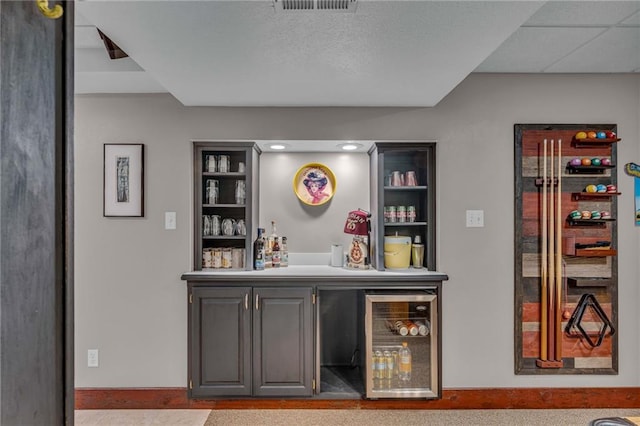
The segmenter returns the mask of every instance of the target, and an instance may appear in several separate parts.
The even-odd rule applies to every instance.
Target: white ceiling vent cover
[[[272,0],[276,11],[290,12],[291,11],[319,11],[342,12],[355,12],[357,0]]]

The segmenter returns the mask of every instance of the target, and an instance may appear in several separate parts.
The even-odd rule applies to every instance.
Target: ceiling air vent
[[[319,11],[342,12],[355,12],[357,0],[272,0],[276,11],[282,11],[286,12],[295,11]]]

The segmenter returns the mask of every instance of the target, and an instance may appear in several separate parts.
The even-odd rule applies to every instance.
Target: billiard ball
[[[587,158],[582,158],[581,162],[583,166],[590,166],[591,164],[591,159]]]
[[[588,133],[587,131],[587,136],[589,139],[593,139],[597,138],[597,133],[594,131],[589,131]]]
[[[606,138],[611,139],[615,139],[616,137],[616,133],[612,131],[606,131],[605,134]]]
[[[570,162],[571,165],[574,166],[580,166],[582,164],[582,160],[579,158],[573,158]]]
[[[591,219],[591,211],[588,211],[586,210],[581,212],[581,218],[584,219]]]
[[[606,135],[604,131],[601,131],[597,132],[597,138],[600,139],[605,139],[606,137]]]
[[[574,210],[570,212],[570,218],[573,219],[581,219],[582,217],[582,216],[581,212],[577,210]]]
[[[601,165],[606,166],[610,166],[611,164],[611,160],[608,158],[602,158],[601,161]]]
[[[600,158],[592,158],[591,161],[591,165],[594,166],[599,166],[601,165],[601,161]]]
[[[601,212],[599,211],[595,210],[591,212],[591,219],[600,219],[601,217]]]
[[[587,137],[587,133],[583,131],[576,133],[575,138],[575,139],[579,140],[580,139],[586,139]]]
[[[611,184],[606,186],[606,192],[609,193],[617,193],[617,189],[616,185]]]
[[[585,191],[589,193],[593,193],[597,192],[597,186],[592,184],[586,186]]]
[[[596,188],[596,192],[600,193],[604,193],[608,190],[607,189],[606,185],[602,184],[598,184]]]
[[[602,211],[601,214],[601,218],[604,219],[610,219],[611,217],[611,216],[610,212],[606,211]]]

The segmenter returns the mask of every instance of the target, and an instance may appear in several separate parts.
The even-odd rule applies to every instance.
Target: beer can
[[[384,222],[387,223],[390,221],[389,218],[390,215],[389,206],[384,206]]]
[[[394,223],[397,222],[397,216],[396,207],[394,206],[388,206],[389,212],[389,221],[390,223]]]
[[[398,206],[396,207],[397,213],[396,211],[397,218],[397,222],[402,223],[406,222],[407,220],[407,213],[406,206]]]
[[[409,332],[408,328],[405,323],[405,322],[401,320],[397,320],[395,323],[395,329],[398,334],[402,336],[406,336]]]
[[[416,220],[417,215],[416,212],[416,207],[413,205],[409,206],[407,206],[407,221],[410,222],[415,222]]]
[[[414,321],[414,323],[418,328],[418,334],[422,336],[427,336],[429,333],[430,322],[427,320],[421,320],[417,321]]]
[[[222,264],[222,250],[218,248],[212,250],[212,268],[218,269],[221,268]]]

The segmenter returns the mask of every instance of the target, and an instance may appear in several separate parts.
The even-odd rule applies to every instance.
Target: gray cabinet
[[[194,270],[252,270],[252,243],[256,236],[256,223],[258,216],[258,164],[261,151],[254,142],[194,141]]]
[[[241,396],[311,396],[313,391],[313,319],[312,288],[279,287],[269,288],[192,286],[190,290],[189,302],[189,355],[190,397]]]
[[[372,214],[372,232],[371,236],[374,256],[372,263],[377,270],[384,270],[384,237],[395,235],[411,237],[412,242],[418,235],[426,247],[422,266],[432,271],[436,268],[435,236],[436,232],[436,175],[435,142],[424,142],[375,142],[369,152],[370,157],[371,189],[370,195]]]
[[[249,303],[252,288],[248,287],[198,287],[190,291],[189,316],[189,339],[190,397],[223,396],[251,396],[251,314]]]
[[[312,387],[313,363],[313,333],[312,292],[311,288],[261,288],[254,290],[255,309],[253,317],[253,354],[254,364],[253,375],[254,394],[258,396],[311,396],[313,391]]]

